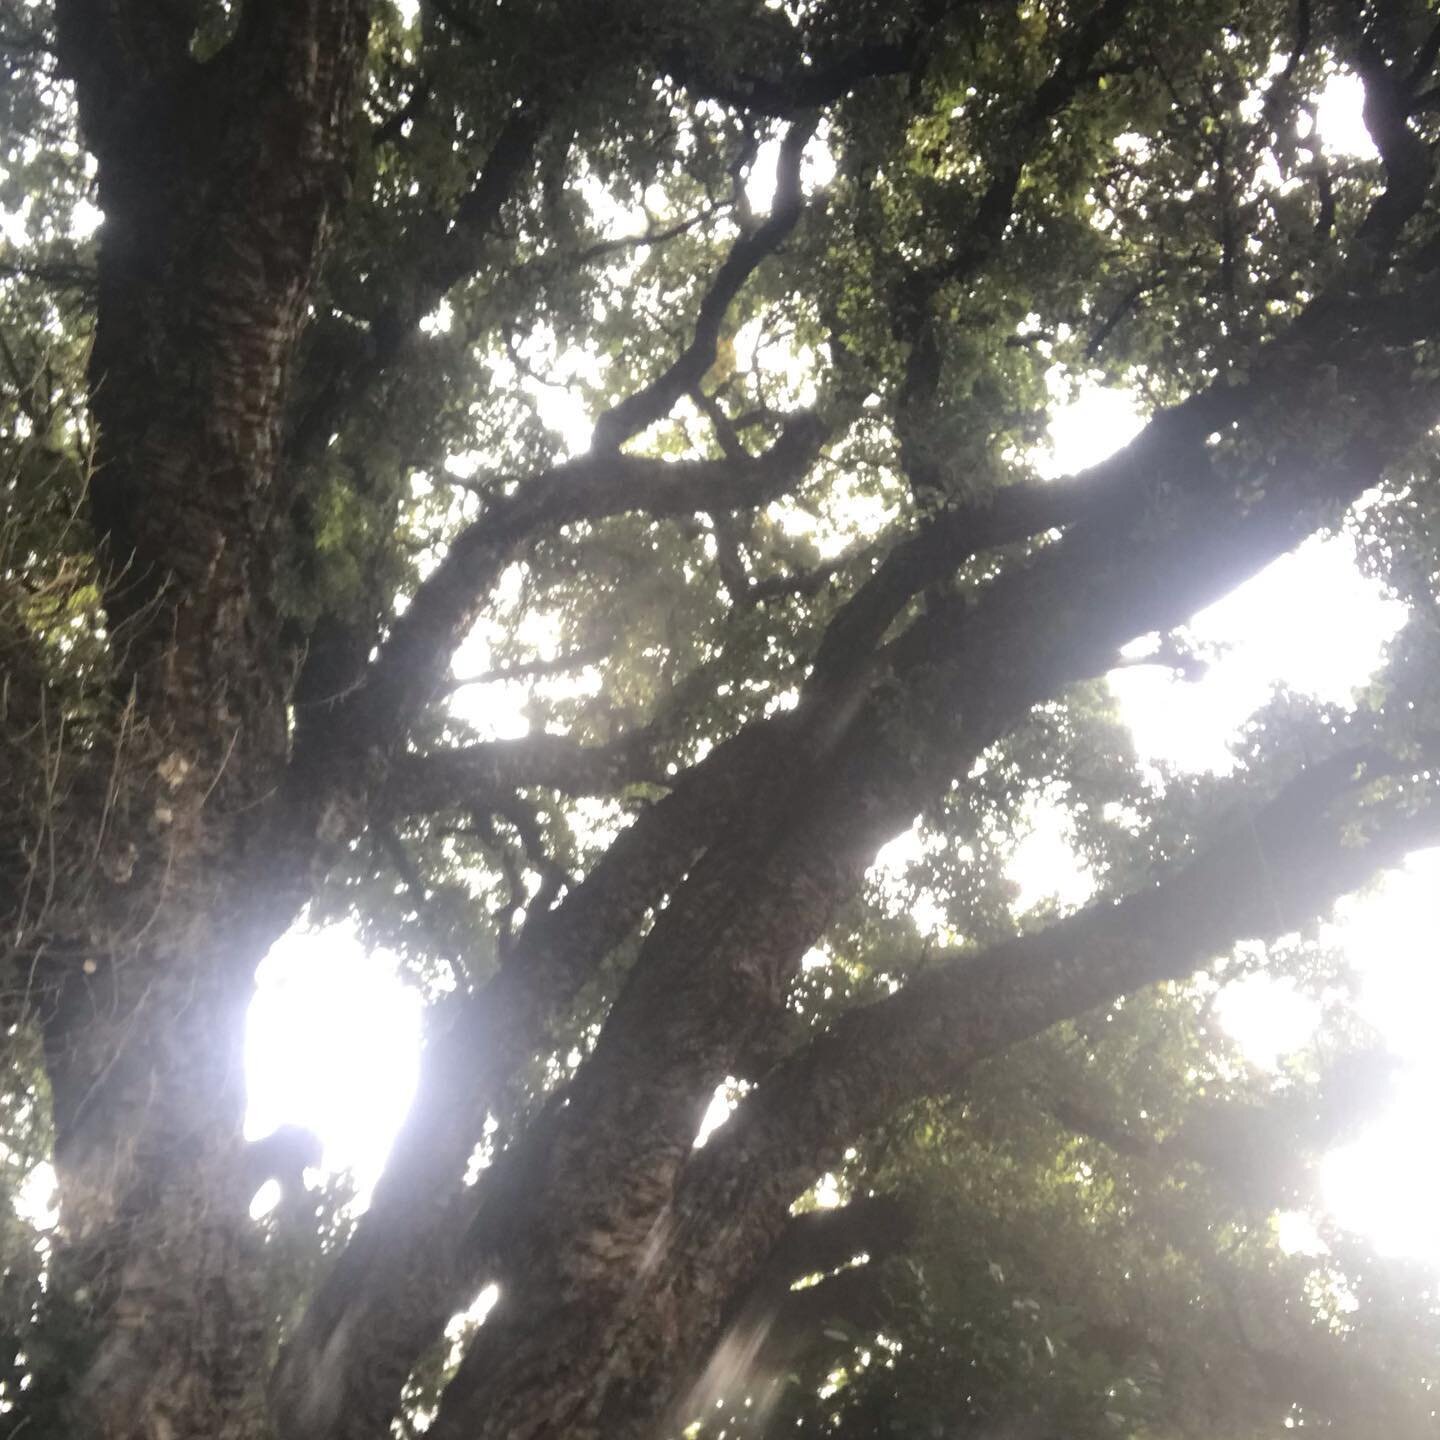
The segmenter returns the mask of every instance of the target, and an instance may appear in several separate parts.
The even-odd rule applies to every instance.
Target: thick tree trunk
[[[193,11],[118,0],[73,0],[58,7],[62,56],[75,78],[83,131],[98,160],[103,224],[90,391],[98,444],[90,499],[116,661],[116,707],[104,769],[80,785],[104,829],[92,837],[101,861],[98,882],[71,903],[61,950],[46,958],[50,994],[41,1014],[53,1094],[61,1210],[49,1323],[70,1381],[48,1398],[46,1412],[66,1434],[119,1440],[248,1437],[265,1434],[264,1381],[270,1328],[242,1175],[242,1027],[255,964],[305,900],[304,872],[314,836],[287,836],[291,883],[276,886],[274,795],[286,764],[288,677],[272,590],[279,431],[286,380],[328,217],[343,194],[347,144],[367,35],[366,0],[282,0],[244,5],[235,34],[212,60],[192,59]]]

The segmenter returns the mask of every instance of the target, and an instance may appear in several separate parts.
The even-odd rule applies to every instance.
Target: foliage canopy
[[[0,1427],[7,1435],[216,1440],[689,1435],[1266,1437],[1300,1424],[1344,1435],[1436,1435],[1434,1283],[1328,1227],[1324,1246],[1287,1252],[1277,1216],[1316,1209],[1316,1159],[1376,1104],[1385,1080],[1318,923],[1336,900],[1438,839],[1436,435],[1440,407],[1440,26],[1419,0],[1021,0],[422,1],[414,8],[356,0],[6,0],[0,7],[0,816],[4,1194],[54,1158],[61,1220],[43,1239],[18,1210],[0,1222]],[[427,1001],[420,1093],[367,1210],[295,1186],[262,1224],[247,1215],[262,1152],[244,1142],[241,1034],[257,964],[305,914],[389,947]],[[1315,532],[1340,529],[1410,611],[1382,672],[1349,709],[1281,694],[1252,719],[1226,775],[1160,774],[1139,765],[1103,677],[1142,636],[1183,671],[1188,618]],[[1274,1075],[1246,1067],[1213,1019],[1216,987],[1254,969],[1292,977],[1327,1006],[1317,1047]],[[1148,418],[1137,439],[1081,474],[1044,479],[1037,457],[1058,398],[1100,384],[1133,391]],[[1059,806],[1095,897],[1020,912],[1007,868],[1037,802]],[[1374,159],[1327,153],[1316,99],[1339,72],[1361,81]],[[916,825],[901,874],[871,868],[882,845]],[[500,1295],[482,1326],[454,1321],[488,1284]],[[694,1144],[717,1090],[734,1114]]]

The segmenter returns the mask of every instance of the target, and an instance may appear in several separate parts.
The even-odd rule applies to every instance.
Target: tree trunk
[[[122,0],[72,0],[58,7],[62,56],[76,83],[83,130],[97,157],[102,210],[96,326],[89,377],[97,439],[90,505],[115,656],[115,713],[103,769],[81,777],[76,796],[104,819],[91,835],[100,871],[45,960],[52,987],[41,1016],[52,1087],[62,1208],[49,1326],[73,1379],[49,1410],[66,1434],[122,1440],[261,1436],[270,1316],[264,1314],[258,1246],[242,1178],[243,1024],[256,963],[304,902],[313,834],[284,837],[291,883],[277,886],[275,793],[286,761],[288,678],[269,564],[282,511],[276,470],[286,383],[328,217],[344,194],[347,140],[368,33],[365,0],[283,0],[245,5],[235,33],[211,60],[194,58],[194,13]]]

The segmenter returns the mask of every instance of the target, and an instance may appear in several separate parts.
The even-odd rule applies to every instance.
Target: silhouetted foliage
[[[0,985],[8,1045],[0,1094],[0,1431],[17,1436],[189,1440],[696,1436],[1267,1437],[1299,1424],[1347,1436],[1436,1434],[1434,1283],[1323,1221],[1310,1254],[1281,1246],[1281,1215],[1320,1213],[1316,1161],[1381,1103],[1384,1071],[1319,924],[1334,902],[1440,838],[1436,769],[1440,27],[1419,0],[1020,0],[539,0],[165,0],[2,0],[0,26]],[[346,920],[389,949],[428,1001],[420,1092],[368,1207],[295,1183],[315,1145],[284,1133],[286,1198],[252,1221],[259,1151],[244,1142],[243,1023],[257,964],[304,917]],[[1189,617],[1318,531],[1345,531],[1411,617],[1353,708],[1281,694],[1250,720],[1229,773],[1185,776],[1139,765],[1104,678],[1134,640],[1190,674]],[[1315,1045],[1274,1073],[1248,1067],[1213,1019],[1216,990],[1251,970],[1290,978],[1326,1007]],[[1040,474],[1048,413],[1092,386],[1125,387],[1147,417],[1136,439],[1079,474]],[[1084,904],[1019,906],[1010,867],[1038,806],[1057,814],[1094,891]],[[1363,83],[1372,159],[1327,151],[1315,104],[1338,74]],[[36,1216],[46,1159],[57,1175],[59,1223]],[[876,871],[880,847],[915,825],[908,861]],[[694,1143],[717,1093],[734,1114]]]

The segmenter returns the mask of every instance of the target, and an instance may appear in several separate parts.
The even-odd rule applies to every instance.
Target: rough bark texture
[[[415,263],[286,425],[291,376],[330,231],[343,211],[365,71],[368,0],[250,0],[213,57],[194,57],[195,10],[146,0],[60,0],[58,36],[104,207],[88,395],[98,443],[89,500],[114,667],[108,747],[79,764],[67,799],[93,863],[27,945],[48,976],[41,1015],[63,1205],[49,1326],[75,1360],[41,1385],[58,1433],[107,1440],[382,1440],[413,1370],[483,1283],[499,1281],[504,1298],[465,1355],[430,1431],[439,1440],[639,1440],[724,1379],[723,1336],[780,1364],[830,1300],[822,1293],[774,1317],[776,1284],[855,1243],[845,1226],[789,1226],[788,1206],[846,1144],[901,1105],[955,1087],[978,1061],[1123,992],[1187,973],[1240,939],[1275,935],[1438,834],[1432,810],[1395,817],[1355,843],[1346,807],[1386,763],[1367,753],[1310,768],[1230,835],[1139,889],[929,975],[800,1044],[785,1027],[786,996],[806,953],[857,889],[878,848],[1033,709],[1107,669],[1136,635],[1171,629],[1293,546],[1399,464],[1439,416],[1440,254],[1406,236],[1433,201],[1433,157],[1416,136],[1393,62],[1375,60],[1366,76],[1385,183],[1326,282],[1284,332],[1151,421],[1133,444],[1084,475],[931,506],[835,611],[808,661],[796,708],[753,721],[681,766],[664,716],[600,745],[556,735],[417,751],[455,653],[510,564],[570,528],[632,516],[667,522],[750,517],[802,484],[870,392],[844,383],[824,407],[766,419],[769,442],[752,450],[703,386],[738,297],[806,223],[801,160],[823,107],[886,77],[916,86],[950,7],[932,4],[856,47],[830,39],[790,66],[767,7],[722,69],[639,6],[615,7],[625,64],[756,117],[785,117],[775,201],[759,224],[743,213],[666,364],[599,416],[589,454],[494,482],[399,613],[320,617],[297,652],[276,608],[276,569],[300,466],[317,463],[351,406],[391,383],[418,324],[470,272],[534,169],[566,86],[550,77],[512,101],[452,218],[426,217]],[[608,794],[637,783],[664,788],[556,905],[533,905],[492,979],[435,1007],[419,1095],[367,1214],[275,1354],[243,1179],[241,1030],[256,965],[367,824],[454,812],[496,815],[531,791]],[[1053,64],[977,160],[988,178],[948,259],[905,275],[888,318],[904,369],[891,397],[900,462],[917,497],[942,485],[945,458],[925,438],[941,407],[939,332],[1002,255],[1031,157],[1096,79],[1135,6],[1104,0],[1056,37]],[[533,1098],[519,1080],[623,946],[633,947],[592,1051],[567,1086]],[[631,452],[688,395],[716,428],[718,457],[670,461]],[[717,1084],[746,1070],[759,1085],[706,1150],[692,1143]],[[513,1128],[482,1184],[465,1186],[466,1165],[493,1115]],[[732,553],[724,584],[757,606],[794,577],[753,584]],[[23,673],[4,724],[29,735],[42,719]],[[19,913],[26,885],[5,862],[0,900]],[[951,585],[964,565],[989,557],[985,584]],[[424,10],[467,36],[464,6]],[[6,653],[26,654],[29,636],[2,632]]]
[[[83,133],[98,157],[102,230],[90,390],[98,439],[90,501],[118,661],[115,683],[135,723],[115,738],[114,772],[126,776],[122,807],[101,821],[111,864],[80,935],[62,935],[64,969],[43,1019],[55,1115],[63,1232],[55,1263],[61,1290],[77,1297],[70,1340],[80,1358],[71,1393],[56,1402],[72,1434],[112,1437],[262,1435],[266,1328],[241,1175],[242,1024],[255,964],[306,898],[304,883],[276,886],[263,849],[268,807],[287,761],[287,678],[272,590],[280,428],[287,376],[329,219],[344,196],[347,156],[368,27],[365,0],[246,5],[231,41],[203,64],[189,54],[194,19],[183,8],[77,0],[59,7],[61,54],[76,83]]]

